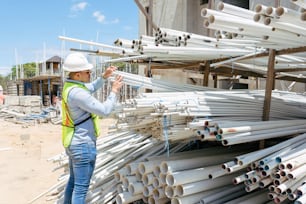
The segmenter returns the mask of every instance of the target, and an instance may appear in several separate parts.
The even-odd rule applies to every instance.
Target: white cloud
[[[99,23],[103,23],[105,19],[105,16],[103,14],[102,15],[100,11],[95,11],[93,14],[93,15]]]
[[[71,10],[76,12],[84,10],[88,4],[87,2],[79,2],[79,3],[72,5]]]
[[[96,20],[97,22],[107,24],[115,24],[119,23],[119,19],[117,18],[111,21],[106,21],[106,17],[99,11],[95,11],[93,14],[93,16]]]

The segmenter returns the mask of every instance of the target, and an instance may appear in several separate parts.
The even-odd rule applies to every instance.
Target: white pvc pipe
[[[148,186],[144,186],[143,191],[143,195],[147,197],[151,196],[152,194],[153,196],[153,191],[155,188],[151,185],[146,185]]]
[[[202,198],[207,196],[208,195],[214,194],[219,191],[218,187],[217,189],[214,189],[201,192],[190,195],[185,196],[181,197],[173,197],[171,200],[171,204],[187,204],[196,203],[200,201],[201,199]]]
[[[139,181],[137,180],[139,179],[135,176],[123,176],[121,181],[124,187],[128,188],[128,187],[131,183]]]
[[[107,48],[115,50],[120,50],[120,51],[124,50],[124,48],[112,46],[100,43],[93,42],[91,41],[87,41],[73,38],[62,36],[58,36],[59,39],[62,40],[74,42],[84,44],[96,46],[100,47]]]
[[[224,12],[232,15],[237,16],[244,18],[248,18],[249,19],[253,17],[255,13],[254,11],[249,11],[251,10],[245,9],[240,7],[225,3],[221,2],[219,2],[218,6],[217,4],[217,9]]]
[[[172,172],[174,173],[169,172],[166,177],[166,181],[167,185],[172,186],[180,185],[181,184],[193,182],[206,179],[209,179],[209,174],[214,171],[218,169],[220,169],[220,165],[214,165],[216,166],[211,166],[195,169],[188,170],[182,171]]]
[[[237,153],[229,153],[231,154],[221,155],[212,156],[204,157],[197,157],[190,159],[185,159],[173,161],[163,161],[160,166],[161,171],[162,173],[173,172],[182,170],[186,169],[190,169],[199,168],[205,166],[209,166],[222,163],[230,159],[235,155],[237,155]]]
[[[146,173],[142,175],[142,181],[144,185],[149,185],[153,184],[153,183],[155,176],[154,177],[153,173]]]
[[[303,195],[297,199],[294,203],[295,204],[305,204],[306,202],[306,194]]]
[[[166,197],[165,190],[165,186],[157,188],[156,187],[153,191],[153,198],[156,200],[161,199]]]
[[[291,159],[279,164],[279,168],[281,169],[285,169],[286,168],[290,170],[292,170],[306,163],[306,159],[304,154],[301,154],[301,155]]]
[[[128,187],[128,192],[130,193],[134,196],[138,194],[142,194],[144,186],[145,185],[141,182],[132,182],[134,183],[130,183]]]
[[[204,180],[196,182],[179,185],[176,186],[175,190],[175,194],[181,197],[196,193],[220,187],[226,185],[230,184],[232,182],[232,178],[236,176],[234,175],[226,175],[228,176],[219,177],[215,179]]]
[[[297,191],[296,192],[298,196],[303,196],[301,195],[306,194],[306,183],[305,182],[295,190]]]
[[[207,204],[213,202],[221,202],[218,200],[223,198],[223,197],[236,192],[240,191],[243,193],[245,192],[241,191],[244,189],[244,187],[243,185],[231,186],[233,185],[229,185],[222,188],[217,188],[220,190],[214,194],[211,194],[202,198],[200,202],[202,203],[200,204]]]
[[[300,176],[293,180],[294,179],[287,180],[279,185],[279,186],[276,187],[275,192],[279,194],[283,193],[284,192],[289,188],[294,185],[294,184],[300,180],[305,180],[306,175],[302,175]]]
[[[268,7],[262,4],[257,4],[255,7],[255,12],[258,14],[263,14],[268,15],[266,12],[266,11]]]
[[[126,204],[134,202],[134,201],[142,199],[142,194],[138,194],[134,196],[127,192],[122,192],[124,193],[119,193],[116,197],[116,203],[121,204]]]
[[[287,176],[289,179],[296,179],[296,178],[306,174],[306,164],[301,165],[303,166],[298,167],[292,171],[290,172],[289,173]],[[305,158],[305,155],[304,156]]]

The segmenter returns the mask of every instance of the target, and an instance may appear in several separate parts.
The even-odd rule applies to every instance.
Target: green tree
[[[36,63],[34,62],[29,62],[31,63],[27,63],[23,64],[24,74],[24,78],[27,78],[35,76],[36,67]],[[16,76],[16,66],[15,66],[11,69],[12,73],[12,77],[15,78]],[[20,78],[20,65],[18,68],[18,75]]]
[[[5,76],[7,77],[1,75],[0,73],[0,84],[5,91],[7,87],[7,81],[9,80],[9,76]]]

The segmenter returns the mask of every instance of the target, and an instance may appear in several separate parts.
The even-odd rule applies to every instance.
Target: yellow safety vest
[[[70,82],[65,82],[63,89],[62,96],[62,142],[64,147],[69,147],[70,144],[74,133],[74,130],[75,126],[80,124],[86,121],[88,118],[84,120],[77,124],[75,124],[71,117],[69,113],[69,109],[67,103],[68,95],[71,89],[77,87],[82,88],[88,91],[88,89],[84,85],[76,83]],[[95,134],[97,138],[100,134],[100,130],[99,117],[95,114],[91,114],[91,117],[93,121],[94,124]]]

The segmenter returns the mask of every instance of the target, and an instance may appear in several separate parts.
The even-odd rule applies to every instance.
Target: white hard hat
[[[77,52],[75,52],[70,54],[66,57],[66,58],[64,62],[63,67],[64,71],[73,72],[77,72],[81,71],[90,70],[94,67],[93,66],[92,64],[88,62],[87,58],[82,54]]]

